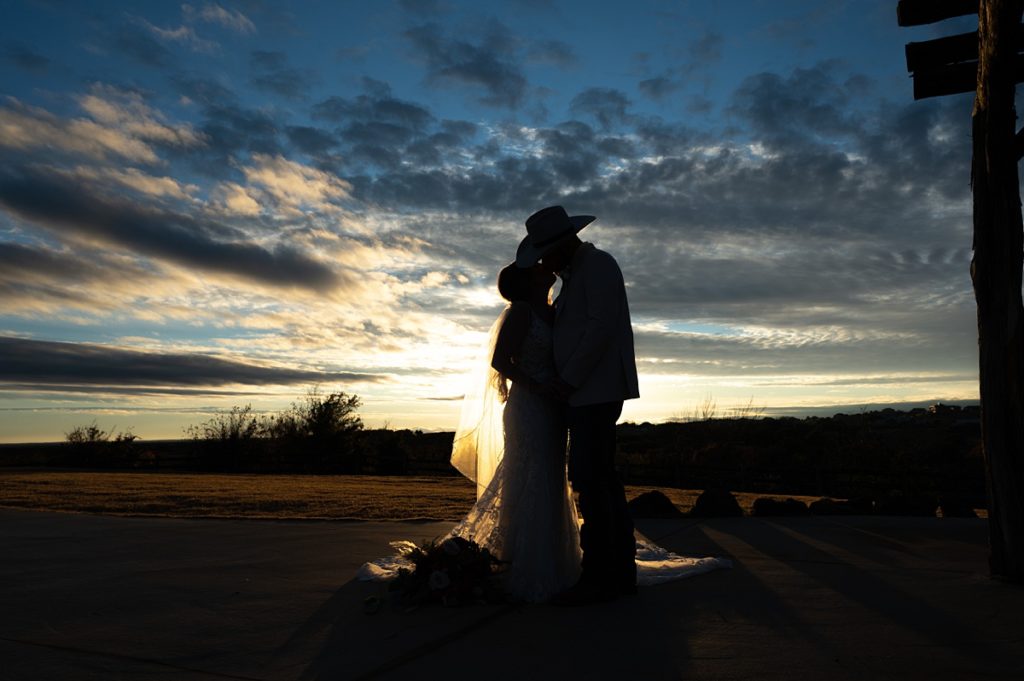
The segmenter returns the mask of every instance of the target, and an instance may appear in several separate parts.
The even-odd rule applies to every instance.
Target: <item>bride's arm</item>
[[[519,384],[530,390],[534,390],[538,384],[518,367],[518,355],[529,330],[530,318],[530,311],[526,305],[513,304],[510,309],[498,333],[491,362],[492,368],[514,383]]]

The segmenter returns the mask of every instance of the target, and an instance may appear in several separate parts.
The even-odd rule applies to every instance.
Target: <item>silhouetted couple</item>
[[[474,541],[509,565],[501,576],[505,593],[514,600],[572,605],[598,603],[635,593],[638,584],[656,584],[730,565],[725,559],[682,557],[635,538],[623,487],[615,471],[616,425],[625,400],[639,397],[632,330],[622,272],[612,256],[579,239],[577,233],[596,218],[589,216],[569,216],[561,206],[536,211],[526,222],[527,235],[520,244],[514,261],[498,275],[498,290],[509,303],[492,327],[489,344],[464,399],[460,424],[453,443],[452,465],[477,484],[477,503],[449,535]],[[390,579],[403,567],[401,556],[365,564],[361,574],[363,579]],[[557,275],[563,283],[554,305],[549,296]],[[581,528],[571,492],[578,493]],[[409,549],[414,545],[401,541],[394,546]]]
[[[489,376],[481,397],[467,395],[451,461],[478,485],[478,503],[454,532],[477,542],[511,563],[503,578],[507,594],[526,601],[580,604],[611,600],[636,591],[636,543],[623,487],[614,469],[615,427],[625,400],[639,397],[631,324],[622,274],[613,256],[579,239],[577,233],[596,218],[592,216],[569,216],[560,205],[537,211],[526,222],[527,234],[519,246],[515,261],[499,272],[498,291],[510,303],[492,328]],[[579,496],[580,528],[567,480],[566,455],[568,432],[568,479]],[[549,296],[557,274],[563,281],[560,294],[552,306]],[[495,434],[499,421],[493,414],[503,404],[500,434]]]

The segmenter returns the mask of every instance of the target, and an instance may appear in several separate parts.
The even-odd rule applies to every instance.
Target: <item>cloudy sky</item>
[[[193,3],[5,1],[0,60],[0,441],[55,440],[76,424],[133,429],[142,438],[181,437],[183,428],[235,404],[279,410],[313,386],[358,394],[367,426],[453,428],[465,372],[502,305],[493,287],[496,271],[512,258],[530,212],[553,203],[599,219],[581,234],[617,257],[628,283],[643,397],[627,404],[624,419],[659,421],[687,416],[709,399],[722,411],[748,403],[775,413],[811,413],[814,408],[976,399],[976,335],[970,278],[970,94],[914,103],[903,57],[904,43],[973,29],[971,17],[909,30],[896,26],[895,0],[775,0],[583,2],[555,0],[417,0]]]

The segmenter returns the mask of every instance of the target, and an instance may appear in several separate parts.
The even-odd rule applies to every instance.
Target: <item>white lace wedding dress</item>
[[[566,476],[566,453],[567,435],[561,404],[512,384],[501,417],[504,449],[488,482],[478,488],[478,500],[471,510],[448,534],[476,542],[510,565],[501,575],[503,591],[513,600],[540,603],[574,584],[580,573],[579,521]],[[638,585],[654,584],[687,577],[730,565],[729,561],[715,558],[692,558],[679,556],[640,539],[637,548]],[[537,315],[531,313],[531,323],[519,356],[519,366],[536,381],[543,383],[554,376],[551,327]],[[364,564],[356,577],[363,580],[390,580],[402,569],[412,566],[403,556],[415,546],[406,540],[391,543],[399,553]],[[471,477],[479,483],[487,477],[473,467]]]
[[[513,599],[540,603],[574,584],[580,573],[579,523],[566,478],[566,454],[567,434],[561,404],[514,384],[510,387],[502,418],[504,437],[504,454],[492,479],[468,514],[452,531],[453,535],[464,537],[487,548],[500,559],[511,563],[502,576],[504,590]],[[542,384],[554,378],[551,327],[536,314],[531,314],[531,322],[518,358],[518,367],[536,381]]]

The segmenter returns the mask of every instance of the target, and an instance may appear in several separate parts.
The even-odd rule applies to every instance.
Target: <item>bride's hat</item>
[[[526,220],[527,235],[519,245],[516,257],[516,265],[521,268],[530,268],[564,239],[577,233],[597,218],[595,216],[585,215],[569,216],[562,206],[551,206],[536,212]]]

